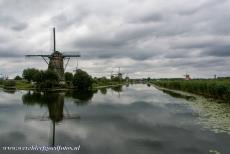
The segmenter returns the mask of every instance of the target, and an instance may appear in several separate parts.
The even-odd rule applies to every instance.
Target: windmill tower
[[[55,28],[53,28],[53,53],[50,55],[26,55],[26,57],[42,57],[45,62],[46,62],[48,66],[48,70],[50,70],[55,71],[58,75],[60,81],[64,81],[64,73],[69,62],[70,58],[76,57],[80,57],[80,55],[76,54],[64,54],[56,50],[56,43],[55,32]],[[67,61],[64,67],[64,60],[68,60]],[[49,62],[48,62],[46,58],[50,59],[49,60]]]

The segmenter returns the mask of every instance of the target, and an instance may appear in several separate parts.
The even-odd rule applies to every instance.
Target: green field
[[[24,90],[27,89],[32,89],[33,87],[33,85],[29,82],[25,80],[0,80],[0,87],[2,87],[6,89],[9,88],[24,89]]]
[[[29,82],[25,80],[18,80],[20,81],[16,81],[16,88],[19,89],[30,89],[34,88],[32,84]]]
[[[199,79],[201,80],[158,80],[152,81],[152,83],[160,87],[184,91],[200,95],[210,98],[212,98],[225,101],[228,102],[230,102],[230,80],[228,79],[212,79],[208,80],[204,79]]]

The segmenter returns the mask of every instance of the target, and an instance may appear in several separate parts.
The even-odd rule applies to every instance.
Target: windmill
[[[190,75],[186,73],[184,76],[185,78],[185,80],[191,80],[191,79]]]
[[[64,73],[69,62],[70,58],[76,57],[80,57],[80,55],[78,54],[65,54],[60,52],[56,50],[56,45],[55,30],[55,26],[53,29],[53,53],[50,55],[26,55],[26,57],[42,57],[45,62],[46,62],[48,66],[48,70],[52,70],[56,72],[58,75],[60,81],[64,81]],[[68,60],[67,61],[64,67],[64,60]],[[46,58],[50,59],[49,60],[49,62],[48,62]]]
[[[118,67],[118,73],[113,73],[113,70],[111,73],[111,79],[112,79],[116,77],[120,80],[122,79],[123,72],[122,74],[120,71],[120,67]]]

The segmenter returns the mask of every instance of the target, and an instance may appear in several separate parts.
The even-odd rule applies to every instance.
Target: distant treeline
[[[151,82],[158,86],[167,88],[172,89],[184,91],[196,94],[202,95],[206,97],[222,100],[229,102],[230,96],[230,79],[223,78],[219,79],[209,79],[185,80],[154,80]]]

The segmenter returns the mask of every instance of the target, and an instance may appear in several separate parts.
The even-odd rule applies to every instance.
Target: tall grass
[[[190,81],[182,80],[163,80],[153,81],[154,84],[158,86],[167,88],[171,89],[180,90],[192,93],[201,95],[212,98],[224,100],[230,102],[230,80],[226,80],[228,79],[224,80],[188,80]]]

